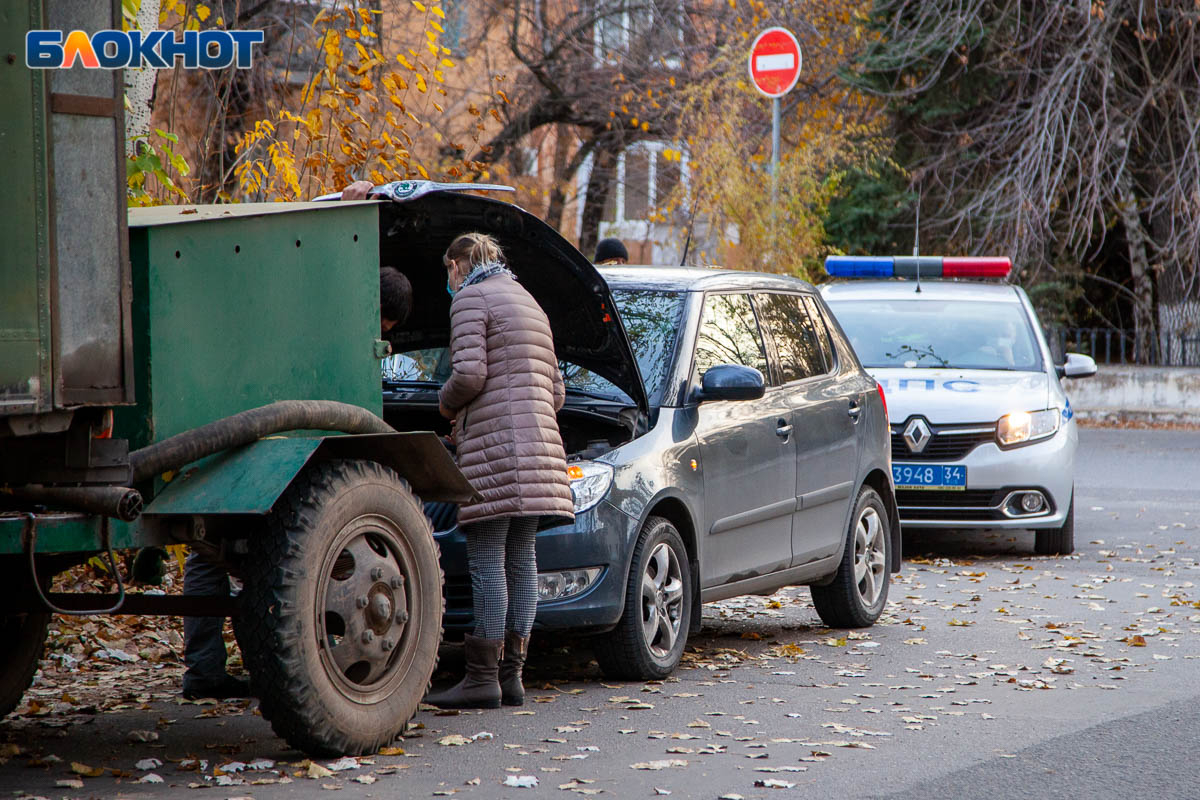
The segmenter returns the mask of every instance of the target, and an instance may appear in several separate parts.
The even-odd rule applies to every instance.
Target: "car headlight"
[[[607,464],[591,461],[579,461],[568,466],[568,474],[573,500],[575,513],[583,512],[597,505],[609,491],[613,480],[613,468]]]
[[[1061,410],[1056,408],[1033,412],[1018,411],[1010,413],[1000,418],[997,425],[997,439],[1001,445],[1010,446],[1037,440],[1051,436],[1058,430],[1061,422]]]

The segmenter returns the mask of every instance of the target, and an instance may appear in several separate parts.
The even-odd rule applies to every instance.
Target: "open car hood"
[[[558,357],[605,377],[629,396],[643,413],[648,412],[648,399],[632,348],[607,285],[593,265],[552,227],[518,206],[486,197],[453,191],[431,191],[408,199],[389,194],[392,201],[380,204],[380,264],[394,266],[411,280],[414,296],[413,310],[405,325],[388,333],[394,351],[449,346],[449,298],[442,256],[454,237],[474,230],[495,236],[504,251],[509,267],[548,315]]]

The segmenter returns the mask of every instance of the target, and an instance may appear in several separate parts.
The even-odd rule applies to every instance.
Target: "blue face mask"
[[[446,288],[448,295],[452,298],[457,294],[456,290],[452,288],[452,287],[448,279],[447,283]]]

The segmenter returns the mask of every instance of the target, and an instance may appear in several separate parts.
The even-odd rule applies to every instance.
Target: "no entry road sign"
[[[762,31],[754,41],[749,58],[749,71],[751,79],[760,92],[771,98],[777,98],[787,93],[795,86],[800,73],[802,62],[800,45],[792,33],[785,28],[775,27]]]

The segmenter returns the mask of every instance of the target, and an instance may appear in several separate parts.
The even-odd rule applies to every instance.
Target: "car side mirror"
[[[1074,353],[1067,353],[1065,363],[1055,367],[1060,378],[1080,378],[1094,376],[1097,372],[1097,366],[1093,358],[1085,355]]]
[[[709,368],[702,377],[701,389],[697,398],[699,401],[724,400],[736,401],[757,399],[763,397],[765,390],[765,381],[761,372],[754,368],[742,365],[730,364],[720,364]]]

